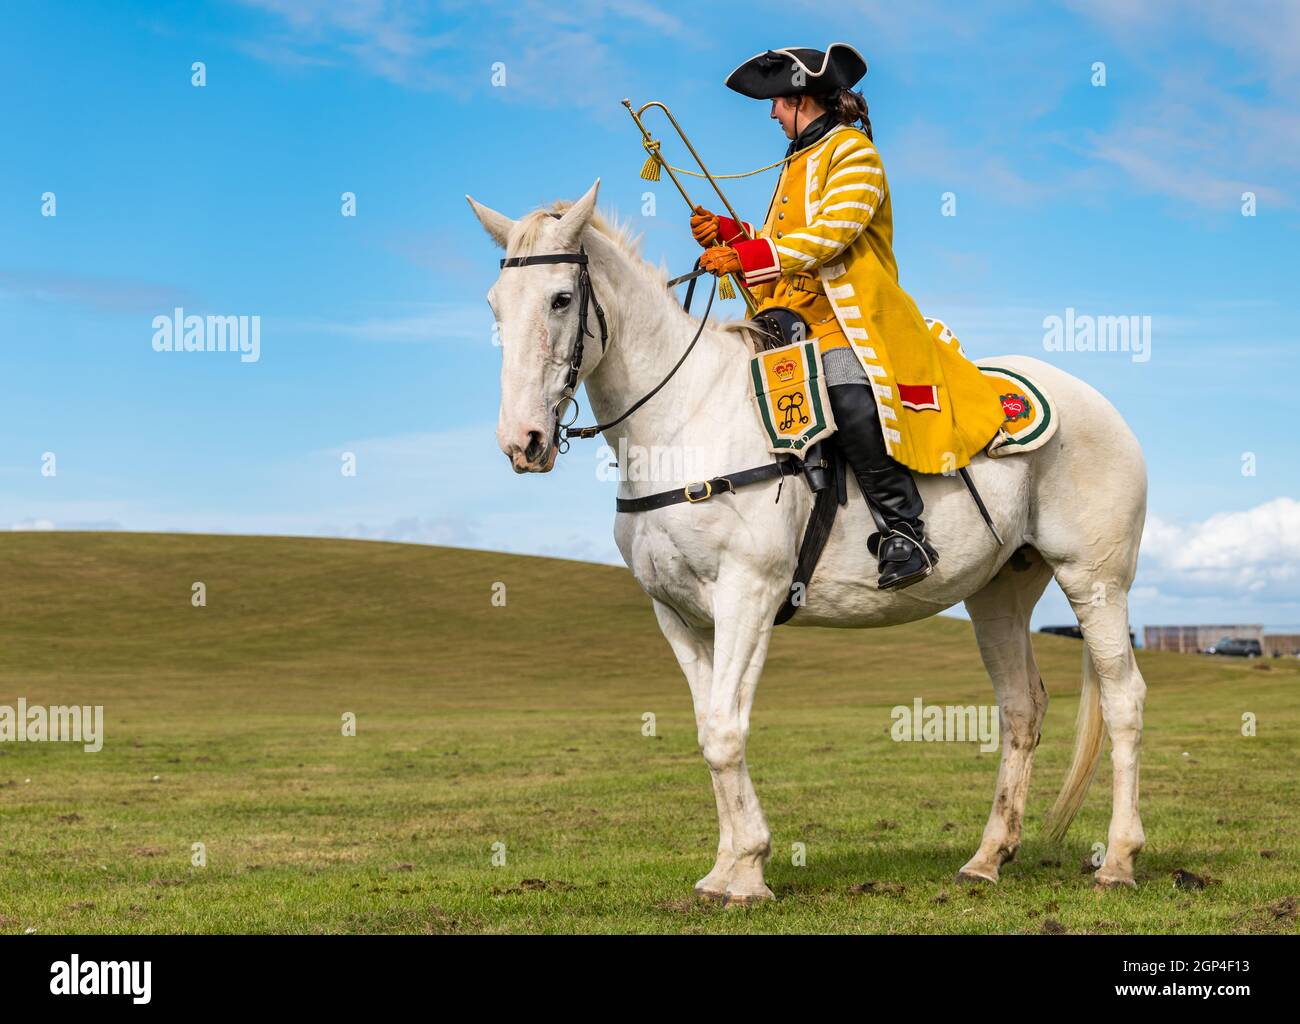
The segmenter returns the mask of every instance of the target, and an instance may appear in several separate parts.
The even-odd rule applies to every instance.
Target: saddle
[[[759,349],[751,359],[751,374],[760,416],[777,460],[665,491],[633,498],[616,497],[616,510],[623,514],[644,513],[682,503],[695,504],[766,481],[802,475],[816,498],[801,543],[791,584],[773,622],[778,625],[788,622],[803,604],[803,598],[827,542],[839,507],[848,503],[846,462],[833,438],[835,429],[816,342],[808,337],[808,326],[801,314],[787,307],[767,307],[756,319]],[[989,457],[1040,448],[1056,430],[1051,403],[1040,387],[1019,371],[977,363],[984,373],[1002,378],[1011,388],[1000,397],[1006,419],[1000,432],[985,446]],[[997,544],[1004,544],[966,466],[957,470]],[[866,501],[878,529],[867,542],[872,555],[877,552],[881,537],[890,532],[876,506]],[[592,427],[578,432],[581,437],[604,427]]]
[[[809,325],[800,313],[782,305],[764,308],[753,320],[760,334],[761,348],[751,360],[755,399],[774,454],[793,456],[790,461],[802,460],[803,475],[816,499],[804,533],[791,586],[774,622],[778,625],[790,620],[798,609],[828,539],[839,507],[847,504],[847,467],[834,435],[835,430],[815,342],[809,340]],[[990,363],[976,363],[981,372],[999,381],[1004,422],[984,450],[991,459],[1034,450],[1049,441],[1058,427],[1050,399],[1042,388],[1024,373]],[[958,471],[997,543],[1002,541],[966,467]],[[868,551],[875,556],[888,529],[874,503],[866,501],[878,531],[868,538]],[[940,321],[927,320],[939,341],[960,347],[960,343]]]
[[[782,306],[767,306],[755,315],[752,322],[764,337],[762,343],[765,350],[776,349],[792,343],[804,341],[811,336],[810,326],[800,313],[788,307]]]

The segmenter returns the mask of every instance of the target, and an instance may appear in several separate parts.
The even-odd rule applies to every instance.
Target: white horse
[[[1094,875],[1098,886],[1134,885],[1134,858],[1146,841],[1138,813],[1139,761],[1145,686],[1131,647],[1127,608],[1145,515],[1146,472],[1139,444],[1114,407],[1086,384],[1032,357],[1007,356],[997,362],[1035,377],[1056,401],[1060,429],[1040,450],[995,460],[979,455],[970,467],[1004,543],[998,547],[958,477],[918,475],[929,536],[942,556],[931,577],[902,591],[880,591],[866,540],[875,527],[854,480],[793,626],[882,627],[923,619],[964,600],[1000,709],[1002,749],[992,808],[979,848],[958,873],[958,880],[995,882],[1018,848],[1032,764],[1048,700],[1029,641],[1030,613],[1053,575],[1070,601],[1084,634],[1084,671],[1072,764],[1050,816],[1052,838],[1061,839],[1082,802],[1101,756],[1104,730],[1112,739],[1113,806],[1104,861]],[[711,772],[720,826],[716,863],[694,888],[700,896],[744,904],[773,897],[762,876],[772,839],[745,763],[750,714],[778,608],[787,595],[813,496],[799,477],[790,477],[779,496],[775,479],[701,502],[615,516],[615,540],[628,566],[651,598],[659,624],[690,684],[700,747]],[[639,256],[635,242],[594,211],[599,179],[580,200],[534,211],[517,222],[466,197],[482,225],[508,255],[588,253],[592,288],[609,321],[608,348],[588,338],[580,375],[598,422],[612,420],[664,379],[700,326],[666,288],[666,275]],[[577,331],[577,266],[560,263],[504,268],[488,295],[500,329],[503,359],[498,441],[517,472],[548,472],[555,463],[555,417]],[[705,455],[706,478],[773,461],[750,392],[746,322],[706,325],[695,351],[663,390],[604,438],[615,451],[667,446]],[[620,497],[635,497],[689,483],[686,479],[620,483]]]

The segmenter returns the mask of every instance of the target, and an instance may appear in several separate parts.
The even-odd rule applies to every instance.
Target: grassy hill
[[[391,931],[1040,931],[1048,918],[1070,931],[1296,931],[1300,815],[1293,792],[1300,720],[1300,666],[1294,661],[1245,662],[1162,654],[1140,654],[1149,689],[1141,798],[1148,840],[1137,893],[1093,893],[1080,863],[1106,834],[1110,802],[1107,759],[1064,847],[1048,846],[1036,827],[1060,783],[1069,754],[1081,655],[1077,640],[1034,637],[1051,703],[1030,797],[1028,839],[997,889],[955,887],[950,878],[976,847],[991,801],[998,756],[972,744],[891,742],[889,708],[901,703],[988,704],[993,698],[967,623],[947,618],[883,631],[778,630],[754,714],[749,763],[775,839],[768,879],[779,900],[751,910],[695,904],[689,886],[711,866],[717,831],[712,791],[696,745],[688,691],[641,591],[624,570],[563,561],[429,547],[324,540],[170,535],[17,533],[0,538],[0,704],[104,704],[106,742],[95,755],[68,744],[0,744],[0,932]],[[1202,892],[1174,888],[1177,868],[1213,879]],[[893,882],[884,895],[853,895],[849,887],[868,881]],[[1241,737],[1242,713],[1257,715],[1258,736]],[[791,843],[806,844],[807,866],[791,865]],[[357,736],[340,735],[343,714],[356,714]],[[192,866],[192,843],[205,844],[207,866]],[[193,583],[206,585],[206,607],[191,605]],[[656,715],[656,736],[642,735],[644,713]],[[493,865],[494,844],[504,844],[505,864]]]

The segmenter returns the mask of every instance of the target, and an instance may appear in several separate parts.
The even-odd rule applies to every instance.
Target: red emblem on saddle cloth
[[[899,383],[897,387],[902,407],[916,411],[931,410],[938,411],[940,407],[937,392],[937,387],[933,385],[912,385]]]
[[[1000,399],[1004,414],[1007,419],[1013,421],[1031,416],[1032,407],[1027,396],[1013,392],[1001,395]]]

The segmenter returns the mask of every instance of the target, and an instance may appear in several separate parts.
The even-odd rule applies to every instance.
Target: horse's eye
[[[556,294],[553,298],[551,306],[552,310],[561,310],[567,308],[571,300],[571,293],[566,292],[562,292]]]

